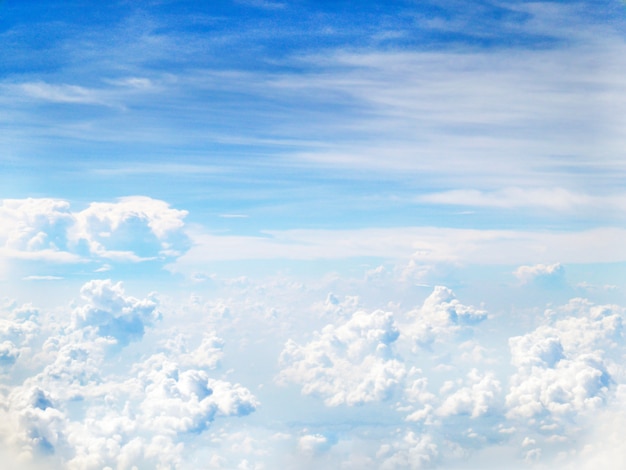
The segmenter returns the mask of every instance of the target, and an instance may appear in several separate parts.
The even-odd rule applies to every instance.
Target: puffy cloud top
[[[549,323],[541,326],[527,334],[510,338],[509,342],[513,365],[518,369],[511,379],[511,385],[507,400],[509,416],[527,418],[542,416],[558,421],[578,413],[599,408],[606,400],[612,379],[609,371],[614,369],[615,359],[611,359],[611,350],[622,343],[622,320],[620,309],[603,306],[594,306],[580,299],[575,299],[558,312],[547,312],[552,315]]]
[[[427,347],[438,341],[442,341],[460,332],[465,328],[478,324],[487,318],[487,313],[483,310],[461,304],[449,288],[442,286],[436,286],[431,294],[425,300],[421,308],[411,312],[413,323],[408,332],[420,346]]]
[[[126,345],[132,340],[141,339],[144,333],[145,326],[151,324],[160,317],[156,309],[157,305],[153,300],[147,299],[140,300],[129,296],[125,296],[121,282],[113,284],[111,280],[91,280],[81,288],[81,296],[86,300],[87,304],[74,310],[73,319],[73,327],[78,328],[90,327],[95,329],[100,336],[113,338],[122,345]]]
[[[182,232],[186,211],[172,209],[166,202],[142,196],[119,198],[113,203],[95,202],[82,211],[72,211],[70,203],[62,200],[44,198],[38,199],[30,198],[21,200],[7,199],[0,201],[0,257],[44,260],[60,262],[75,262],[93,260],[141,261],[146,259],[165,258],[180,255],[187,246],[186,236]]]
[[[349,320],[339,326],[328,325],[321,332],[317,332],[314,340],[302,346],[292,340],[288,341],[280,356],[280,362],[283,368],[278,378],[281,383],[292,382],[302,384],[302,393],[322,396],[327,405],[334,406],[342,404],[355,405],[389,398],[406,373],[404,365],[394,357],[392,346],[400,334],[391,313],[378,310],[371,313],[359,311],[353,314]]]
[[[559,263],[555,263],[550,265],[539,264],[531,266],[519,266],[513,273],[524,285],[533,281],[538,281],[561,280],[564,276],[565,271],[563,266]]]
[[[122,284],[106,280],[93,280],[82,286],[81,295],[86,303],[74,309],[71,321],[58,325],[47,325],[44,331],[35,322],[38,313],[29,306],[15,309],[12,317],[0,324],[0,352],[4,362],[10,365],[21,352],[20,347],[34,340],[44,343],[41,353],[25,348],[31,374],[11,387],[0,387],[0,396],[4,404],[0,409],[0,440],[17,451],[20,468],[27,467],[32,460],[42,460],[48,468],[91,470],[106,468],[130,469],[140,465],[155,468],[178,468],[183,458],[183,441],[206,430],[215,419],[248,415],[258,407],[258,401],[247,388],[210,375],[219,365],[224,341],[214,334],[207,333],[196,347],[189,347],[185,338],[179,336],[165,343],[164,351],[147,355],[133,364],[121,358],[122,347],[133,341],[141,341],[145,329],[155,324],[158,314],[156,301],[150,298],[138,299],[125,294]]]

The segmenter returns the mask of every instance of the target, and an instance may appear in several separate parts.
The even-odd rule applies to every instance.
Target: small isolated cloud
[[[358,311],[340,326],[328,325],[321,331],[315,333],[315,339],[303,346],[290,339],[280,355],[281,371],[277,381],[282,384],[291,382],[301,385],[303,394],[321,396],[327,406],[335,406],[343,404],[354,405],[388,399],[405,376],[405,367],[394,355],[392,348],[399,335],[392,313],[377,310],[371,313]]]
[[[564,267],[559,263],[555,263],[550,265],[540,264],[529,266],[520,266],[513,272],[514,276],[523,284],[538,283],[545,285],[555,285],[564,281],[565,271]]]

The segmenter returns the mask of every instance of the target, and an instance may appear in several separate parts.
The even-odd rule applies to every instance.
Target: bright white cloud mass
[[[626,461],[622,432],[626,422],[626,249],[625,142],[626,8],[619,2],[455,2],[124,1],[63,3],[5,1],[0,3],[0,289],[0,467],[7,470],[258,469],[623,469]]]

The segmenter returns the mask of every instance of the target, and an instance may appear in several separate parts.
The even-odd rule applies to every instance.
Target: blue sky
[[[626,278],[625,106],[626,8],[622,2],[437,1],[429,2],[274,1],[270,0],[64,2],[0,1],[0,337],[0,455],[16,469],[247,468],[607,468],[626,457],[619,435],[626,418],[623,322]]]

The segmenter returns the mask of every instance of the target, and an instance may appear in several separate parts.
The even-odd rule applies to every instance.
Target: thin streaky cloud
[[[622,212],[626,211],[626,194],[619,194],[603,196],[572,192],[563,188],[520,188],[512,187],[494,191],[464,190],[454,190],[438,193],[425,194],[415,199],[419,202],[463,206],[501,208],[505,209],[520,208],[541,208],[559,212],[586,211],[605,211]]]

